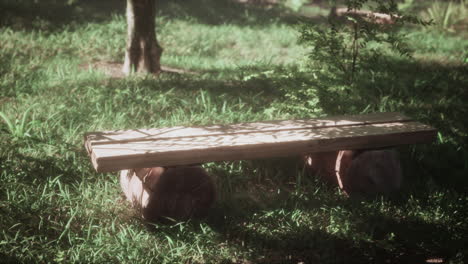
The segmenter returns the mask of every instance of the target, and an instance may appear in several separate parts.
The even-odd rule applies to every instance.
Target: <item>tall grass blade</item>
[[[2,112],[0,112],[0,116],[6,124],[7,126],[8,131],[13,135],[15,130],[15,126],[14,125],[6,115]]]

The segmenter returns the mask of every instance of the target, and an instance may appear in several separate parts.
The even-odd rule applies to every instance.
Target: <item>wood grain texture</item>
[[[87,133],[85,137],[85,145],[90,155],[95,169],[100,172],[113,171],[134,168],[181,165],[206,162],[277,157],[346,149],[374,148],[397,145],[427,142],[433,140],[436,135],[436,130],[428,126],[414,121],[398,113],[380,113],[367,115],[331,117],[324,119],[277,121],[237,124],[221,126],[191,127],[183,127],[122,131],[114,131]]]
[[[394,122],[400,121],[400,123],[413,120],[399,113],[390,112],[388,113],[376,113],[364,115],[359,115],[339,116],[316,119],[302,120],[280,120],[263,122],[243,123],[223,125],[218,125],[191,127],[186,127],[180,126],[174,127],[147,129],[123,130],[86,133],[85,137],[91,145],[106,144],[110,142],[148,141],[155,139],[163,139],[170,138],[187,137],[234,134],[256,132],[267,132],[272,131],[330,127],[344,126],[366,124]]]

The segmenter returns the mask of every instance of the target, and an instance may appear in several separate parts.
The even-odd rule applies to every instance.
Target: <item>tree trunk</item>
[[[126,13],[127,21],[127,43],[123,71],[125,75],[129,75],[134,72],[157,73],[161,70],[160,62],[160,58],[163,50],[159,44],[156,37],[155,28],[156,2],[155,0],[127,0],[127,9]]]

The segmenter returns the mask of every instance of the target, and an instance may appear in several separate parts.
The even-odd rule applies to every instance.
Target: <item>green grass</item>
[[[360,76],[355,86],[347,87],[332,73],[323,72],[320,65],[307,62],[306,55],[308,48],[297,44],[298,33],[293,12],[276,7],[249,6],[223,1],[162,1],[157,23],[158,36],[164,49],[162,65],[195,71],[195,75],[163,73],[158,77],[109,78],[103,72],[87,65],[105,62],[122,63],[125,40],[124,7],[122,1],[78,1],[70,6],[51,1],[3,1],[0,5],[0,229],[0,263],[299,263],[405,263],[424,263],[427,258],[443,258],[446,263],[463,263],[468,259],[467,245],[468,139],[468,102],[467,39],[461,34],[429,29],[408,28],[409,39],[416,51],[414,58],[383,57],[373,70]],[[402,191],[392,197],[361,200],[345,198],[336,187],[326,185],[307,173],[298,158],[210,163],[203,166],[216,177],[218,198],[207,219],[167,225],[148,225],[141,221],[125,201],[119,187],[117,174],[96,174],[83,147],[83,134],[88,131],[181,125],[191,125],[308,117],[337,114],[363,113],[373,111],[400,111],[437,127],[440,131],[437,143],[400,148],[405,177]]]

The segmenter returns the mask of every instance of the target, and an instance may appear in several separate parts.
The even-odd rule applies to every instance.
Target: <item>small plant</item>
[[[411,16],[404,16],[399,13],[397,5],[395,1],[367,0],[350,0],[346,1],[347,7],[339,9],[333,8],[328,20],[327,28],[321,27],[311,23],[305,22],[301,29],[300,42],[313,48],[308,57],[314,62],[318,62],[322,69],[331,73],[339,74],[346,84],[353,84],[358,73],[370,68],[382,58],[385,51],[389,49],[398,53],[404,56],[410,56],[411,50],[404,40],[404,36],[397,31],[403,23],[416,23],[425,25],[430,24]],[[375,11],[360,11],[365,3],[376,6]]]
[[[22,115],[20,118],[16,118],[14,121],[8,118],[4,113],[0,111],[0,116],[3,121],[6,125],[6,131],[15,139],[24,139],[30,137],[31,137],[30,132],[33,126],[34,122],[34,114],[32,120],[33,121],[27,122],[27,120],[28,116],[31,110],[35,105],[33,105],[26,109],[26,110]]]
[[[460,22],[466,19],[468,14],[467,9],[467,5],[465,0],[453,1],[444,1],[436,0],[438,1],[433,1],[432,5],[422,14],[429,19],[434,20],[437,28],[443,30],[454,31],[454,26]]]

